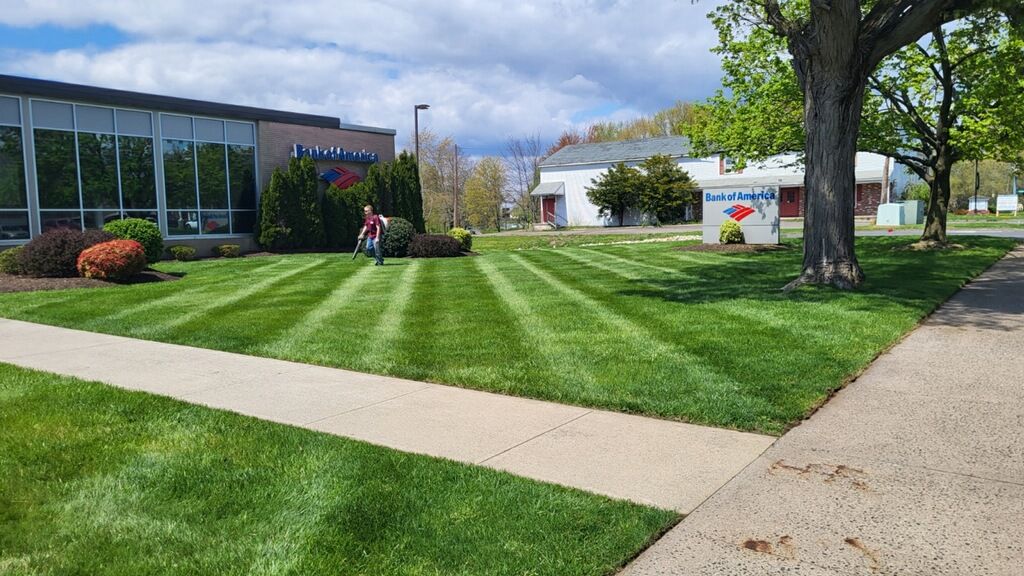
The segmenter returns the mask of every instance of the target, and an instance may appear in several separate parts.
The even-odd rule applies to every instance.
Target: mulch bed
[[[788,250],[789,246],[783,245],[757,244],[693,244],[674,248],[675,250],[684,251],[725,253],[751,253],[777,251]]]
[[[0,293],[39,291],[48,290],[58,290],[78,288],[97,288],[108,287],[126,284],[138,284],[179,280],[179,276],[164,273],[153,270],[146,270],[123,283],[117,283],[94,279],[76,277],[72,278],[40,278],[0,274]]]

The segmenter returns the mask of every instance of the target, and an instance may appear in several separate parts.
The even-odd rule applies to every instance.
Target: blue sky
[[[601,120],[622,120],[669,106],[676,100],[703,99],[719,86],[720,63],[709,51],[717,39],[705,16],[719,1],[570,1],[505,4],[464,0],[344,3],[322,0],[294,3],[236,0],[142,3],[129,0],[7,0],[0,16],[0,72],[162,94],[336,116],[347,122],[397,128],[397,146],[407,145],[412,128],[412,105],[423,101],[432,107],[420,115],[421,126],[443,136],[450,135],[475,155],[499,153],[506,138],[536,134],[551,141],[563,130]]]

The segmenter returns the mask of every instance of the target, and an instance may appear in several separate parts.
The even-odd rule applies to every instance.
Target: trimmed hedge
[[[97,244],[82,251],[77,260],[77,270],[82,277],[105,280],[124,281],[141,272],[147,267],[147,260],[145,250],[141,243],[134,240],[122,239],[117,239]]]
[[[18,262],[23,274],[39,277],[78,277],[77,262],[79,254],[85,249],[93,245],[114,239],[114,235],[98,230],[90,230],[84,233],[75,229],[60,228],[45,232],[25,244],[18,257]]]
[[[385,257],[405,257],[408,252],[408,248],[416,232],[413,224],[404,218],[396,217],[392,217],[388,219],[389,224],[383,238],[383,252]]]
[[[453,257],[461,255],[462,249],[461,245],[456,239],[446,235],[424,234],[417,234],[412,240],[408,248],[408,256],[415,258]]]
[[[212,250],[214,256],[217,256],[225,258],[236,258],[240,256],[241,252],[240,245],[234,244],[224,244],[215,246]]]
[[[466,251],[470,251],[472,246],[472,234],[466,229],[459,227],[455,227],[448,231],[448,235],[456,239],[462,247],[462,250]]]
[[[719,241],[723,244],[742,244],[746,242],[743,234],[741,225],[733,220],[725,220],[720,227],[720,236]]]
[[[0,251],[0,274],[19,275],[23,273],[19,260],[19,253],[23,250],[23,246],[17,246],[12,248]]]
[[[107,223],[103,229],[120,239],[135,240],[143,246],[149,263],[157,262],[162,258],[164,249],[162,236],[157,224],[140,218],[129,218],[121,220],[117,220]]]
[[[179,261],[189,261],[194,259],[196,255],[196,249],[190,246],[184,245],[176,245],[168,247],[168,249],[173,259]]]

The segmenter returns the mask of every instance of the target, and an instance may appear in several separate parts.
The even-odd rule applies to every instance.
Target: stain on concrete
[[[753,539],[748,539],[741,544],[743,548],[757,552],[772,555],[787,560],[796,560],[796,548],[793,543],[793,539],[788,535],[782,535],[774,545],[767,540]]]
[[[870,488],[866,481],[868,474],[863,470],[841,464],[837,465],[821,463],[810,463],[802,467],[787,463],[783,460],[778,460],[769,467],[769,475],[786,474],[803,478],[816,478],[827,484],[833,484],[837,483],[848,486],[861,491],[869,491]]]
[[[848,545],[856,549],[862,553],[868,562],[868,567],[872,572],[876,572],[882,567],[876,552],[868,547],[857,537],[848,537],[843,541]]]
[[[742,545],[744,548],[758,552],[768,554],[772,554],[773,548],[771,544],[764,540],[759,540],[747,539]]]

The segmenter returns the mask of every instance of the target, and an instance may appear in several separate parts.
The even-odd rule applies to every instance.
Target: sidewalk
[[[622,575],[800,574],[805,575],[1019,575],[1024,573],[1024,349],[1024,249],[1020,247],[962,291],[811,418],[784,437],[629,566]]]
[[[166,396],[394,448],[481,465],[614,497],[688,513],[757,457],[776,439],[771,437],[602,411],[309,365],[0,319],[0,361]]]

